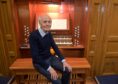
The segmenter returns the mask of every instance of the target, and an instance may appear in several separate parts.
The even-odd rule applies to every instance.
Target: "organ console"
[[[87,0],[24,0],[14,0],[14,9],[16,24],[17,33],[19,49],[20,52],[19,53],[20,57],[31,57],[29,43],[28,39],[31,32],[38,28],[38,24],[37,19],[39,15],[44,14],[49,14],[51,17],[54,23],[53,22],[53,27],[51,30],[51,34],[52,32],[55,41],[58,46],[63,54],[66,56],[69,56],[84,57],[84,53],[85,53],[84,49],[86,46],[86,40],[87,40],[86,36],[87,30],[86,30],[88,26],[87,25],[87,19],[88,19],[86,15],[87,11],[83,8],[86,8],[87,6]],[[55,2],[57,3],[52,3]],[[55,4],[58,3],[60,4]],[[58,25],[55,25],[56,24]]]

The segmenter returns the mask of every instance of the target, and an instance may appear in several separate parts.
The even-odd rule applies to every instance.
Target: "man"
[[[51,18],[47,15],[42,15],[44,16],[40,16],[39,19],[40,28],[37,29],[39,30],[36,30],[30,34],[29,41],[32,55],[33,63],[34,67],[42,74],[48,79],[53,83],[51,84],[69,84],[70,76],[70,74],[72,70],[71,66],[68,64],[62,55],[54,41],[52,36],[50,32],[49,33],[52,23],[52,22]],[[53,48],[58,57],[54,56],[52,56],[51,52],[50,54],[50,50],[51,46]],[[60,80],[56,71],[56,70],[60,71],[62,73],[62,77]]]

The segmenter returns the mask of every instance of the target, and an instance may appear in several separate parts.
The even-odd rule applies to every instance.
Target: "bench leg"
[[[86,84],[86,74],[82,74],[83,81],[79,84]]]
[[[17,84],[20,84],[20,75],[17,75],[15,78]]]

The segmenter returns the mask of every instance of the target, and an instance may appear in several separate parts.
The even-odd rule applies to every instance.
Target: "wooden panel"
[[[108,37],[108,41],[114,42],[118,42],[118,36],[114,35],[112,35]]]
[[[87,39],[88,35],[88,1],[86,0],[75,0],[74,5],[74,26],[73,31],[74,29],[75,33],[73,33],[73,37],[75,37],[73,39],[76,44],[76,41],[79,41],[79,44],[81,44],[85,45],[86,48],[87,41],[88,37]],[[79,28],[79,30],[76,29]],[[80,37],[77,36],[78,34],[79,36]],[[76,32],[77,31],[79,32]]]
[[[88,37],[89,42],[88,49],[88,53],[87,53],[89,57],[88,57],[92,67],[90,74],[93,76],[93,75],[97,74],[98,71],[99,73],[98,68],[99,68],[98,64],[100,63],[98,61],[99,57],[99,53],[100,45],[99,40],[100,42],[100,36],[101,26],[102,20],[101,22],[102,18],[103,15],[101,11],[102,5],[102,0],[92,0],[90,1],[89,2],[89,16],[90,14],[89,23],[89,39]],[[96,66],[97,66],[98,66],[97,68]]]
[[[14,1],[14,6],[16,9],[16,11],[14,10],[16,13],[17,15],[18,16],[14,17],[17,22],[18,19],[18,37],[19,35],[18,39],[19,37],[18,42],[19,40],[19,45],[25,43],[25,29],[26,27],[29,28],[29,20],[30,22],[29,15],[29,10],[28,1],[24,2],[25,1],[16,1],[15,3]]]
[[[3,27],[2,20],[0,20],[0,67],[1,65],[0,70],[0,75],[7,75],[8,71],[7,59],[6,61],[7,58],[5,52],[5,48],[4,43],[3,39],[4,41],[3,37],[4,38],[2,34],[3,34],[2,29]],[[1,7],[2,9],[2,4],[4,4],[5,3],[6,5],[6,1],[5,0],[3,1],[4,0],[0,1],[0,18],[2,18],[1,14],[2,10]]]
[[[5,46],[4,50],[5,48],[6,59],[5,57],[4,61],[7,61],[8,65],[12,63],[15,59],[17,55],[16,44],[15,38],[15,34],[13,22],[12,13],[11,4],[12,0],[11,2],[8,0],[3,0],[5,1],[2,0],[0,3],[1,8],[0,6],[1,9],[0,12],[1,10],[1,19],[2,21],[1,22],[2,26],[1,31],[3,36],[4,48]],[[12,55],[11,53],[12,51]]]
[[[92,7],[93,7],[91,14],[91,15],[90,19],[91,23],[90,29],[91,27],[90,32],[90,42],[91,40],[90,45],[90,49],[89,47],[90,51],[92,51],[90,50],[95,51],[97,46],[96,44],[96,40],[97,42],[99,35],[99,33],[100,29],[99,31],[101,24],[100,26],[101,22],[101,15],[100,11],[101,7],[101,4],[99,3],[95,4],[97,3],[92,3]],[[94,18],[94,19],[93,20],[93,18]],[[93,47],[92,48],[92,46],[93,46]]]
[[[74,17],[75,15],[74,20],[74,27],[80,26],[80,21],[82,20],[83,8],[82,10],[83,5],[82,7],[83,3],[82,1],[84,0],[82,0],[78,1],[80,0],[75,0],[74,3],[74,7],[75,5],[74,10]]]
[[[76,50],[74,49],[75,50],[69,49],[61,49],[61,53],[66,57],[73,57],[71,56],[76,57],[83,57],[83,49],[82,51],[77,49]]]
[[[103,63],[102,72],[101,70],[102,74],[117,74],[118,72],[117,62],[118,63],[116,60],[118,60],[118,31],[117,33],[118,29],[118,1],[114,0],[109,0],[109,2],[106,1],[107,4],[108,2],[108,8],[106,14],[106,23],[103,25],[107,26],[105,28],[104,38],[104,42],[103,46],[104,44],[103,50],[104,48],[103,53],[103,61],[102,65]]]
[[[118,52],[118,42],[109,42],[107,43],[106,52]]]
[[[111,57],[109,58],[105,58],[104,63],[103,70],[103,74],[106,75],[112,74],[116,74],[116,73],[118,70],[117,66],[118,62],[118,58],[115,58]]]
[[[90,62],[94,64],[91,66],[95,68],[92,68],[93,74],[99,75],[100,74],[114,74],[118,73],[118,67],[116,67],[117,63],[116,61],[118,58],[118,27],[118,23],[117,25],[118,19],[118,0],[92,0],[91,2],[89,1],[91,5],[90,6],[90,28],[89,45],[88,53],[90,61]]]
[[[94,0],[95,3],[102,3],[102,0]]]
[[[107,29],[108,29],[107,33],[108,37],[110,37],[113,36],[111,37],[115,36],[116,37],[117,36],[118,38],[118,31],[117,33],[118,29],[118,23],[117,25],[118,19],[118,2],[116,3],[115,4],[112,0],[110,3],[111,3],[110,10],[110,14],[109,15],[110,17],[108,19],[108,24]],[[117,38],[117,40],[118,40],[118,39]]]
[[[1,20],[0,20],[0,75],[7,75],[8,72],[8,65],[7,65],[7,60],[6,60],[7,58],[5,53],[5,46],[4,46],[4,42],[3,42],[3,35],[2,35],[1,29],[2,29],[2,24],[1,24]],[[1,5],[0,5],[0,8],[1,8]],[[0,17],[1,17],[1,14]],[[1,4],[1,3],[0,3]],[[0,10],[1,11],[1,10]]]
[[[59,4],[64,0],[39,0],[40,3],[47,3],[45,4],[51,3],[55,3]],[[15,1],[19,1],[17,2],[23,1],[21,2],[32,1],[38,1],[36,0],[13,0]]]
[[[58,46],[63,56],[68,57],[72,57],[70,56],[77,57],[84,57],[84,46],[82,45],[78,45],[80,46]],[[31,57],[31,54],[30,47],[20,47],[20,54],[21,58],[27,58]]]

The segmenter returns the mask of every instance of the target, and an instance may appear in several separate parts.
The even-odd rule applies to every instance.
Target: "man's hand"
[[[72,72],[72,67],[65,61],[64,60],[63,65],[64,71],[67,66],[67,70],[68,68],[69,72]]]
[[[51,75],[51,79],[56,80],[57,80],[58,76],[55,70],[51,67],[49,70],[49,71]]]

